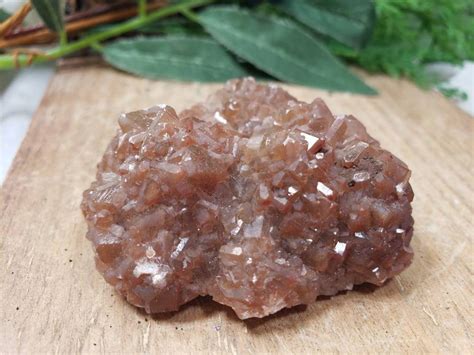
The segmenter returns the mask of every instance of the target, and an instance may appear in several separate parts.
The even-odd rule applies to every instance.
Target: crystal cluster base
[[[229,82],[205,102],[177,114],[171,107],[163,105],[122,115],[119,119],[120,129],[109,145],[98,167],[97,179],[85,193],[81,206],[89,227],[87,237],[93,243],[98,271],[131,303],[151,313],[177,310],[183,304],[201,295],[211,295],[215,301],[230,306],[240,318],[263,317],[287,307],[314,302],[318,295],[333,295],[342,290],[350,290],[353,285],[368,282],[379,286],[411,264],[413,254],[409,245],[413,232],[410,201],[414,198],[409,182],[410,171],[404,163],[379,146],[357,119],[350,115],[334,116],[322,100],[316,99],[309,104],[299,101],[277,86],[259,84],[249,78]]]

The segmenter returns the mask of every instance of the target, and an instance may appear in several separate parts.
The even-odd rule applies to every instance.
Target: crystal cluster
[[[261,317],[274,313],[283,308],[313,302],[318,295],[332,295],[364,282],[380,285],[410,265],[413,254],[409,245],[413,232],[410,201],[414,198],[409,182],[410,171],[404,163],[379,146],[357,119],[350,115],[334,116],[320,98],[308,104],[299,101],[277,86],[259,84],[249,78],[229,82],[205,102],[177,114],[171,107],[162,105],[121,115],[119,119],[120,129],[109,145],[98,167],[97,179],[84,194],[82,209],[89,226],[87,237],[93,243],[98,271],[131,303],[151,313],[177,310],[179,306],[201,295],[211,295],[215,301],[230,306],[240,318]]]

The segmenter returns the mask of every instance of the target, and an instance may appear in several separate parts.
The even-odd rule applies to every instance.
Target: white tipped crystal
[[[300,132],[301,135],[307,143],[308,151],[308,152],[312,154],[316,153],[316,152],[321,145],[321,141],[318,137],[308,133],[304,132]]]
[[[285,265],[287,263],[285,259],[281,258],[277,258],[275,261],[275,263],[279,264],[280,265]]]
[[[288,193],[291,197],[292,196],[298,192],[298,191],[294,186],[290,186],[288,189]]]
[[[178,256],[184,248],[189,239],[190,238],[181,238],[175,250],[172,252],[171,257],[171,258],[175,258],[178,257]]]
[[[239,256],[242,254],[242,248],[240,247],[235,247],[233,248],[231,253],[234,255]]]
[[[356,238],[365,239],[367,238],[366,234],[363,232],[355,232],[354,234]]]
[[[264,217],[262,216],[258,216],[252,223],[245,226],[244,229],[244,237],[249,238],[257,238],[261,236],[262,231],[263,227]]]
[[[172,270],[166,265],[161,265],[159,269],[152,277],[152,284],[155,286],[160,286],[162,287],[166,285],[166,278],[169,273]]]
[[[257,280],[257,275],[255,274],[253,274],[252,279],[252,283],[256,284],[254,283],[256,283],[258,279]]]
[[[274,199],[279,203],[284,206],[286,206],[288,203],[288,199],[284,197],[275,197]]]
[[[342,256],[344,253],[346,249],[346,243],[342,242],[337,242],[334,248],[334,251],[338,254]]]
[[[265,185],[261,184],[259,188],[260,199],[265,200],[269,198],[269,190]]]
[[[239,219],[238,221],[237,219],[237,226],[232,229],[230,233],[234,236],[238,234],[241,229],[241,227],[243,223],[243,221]]]
[[[153,274],[157,273],[159,269],[159,265],[157,263],[145,260],[140,260],[136,265],[133,271],[134,277],[138,277],[144,274]]]
[[[356,182],[362,182],[366,181],[370,179],[370,174],[366,171],[362,171],[364,172],[359,172],[354,174],[353,176],[353,180]]]
[[[261,144],[263,140],[263,135],[255,135],[257,136],[253,136],[248,140],[247,145],[248,148],[253,150],[257,150],[260,149]]]
[[[227,124],[228,123],[226,119],[221,115],[219,111],[216,111],[214,115],[214,119],[218,122],[223,124]]]
[[[318,182],[317,185],[317,190],[327,197],[329,197],[333,195],[333,190],[331,189],[323,183],[322,182]]]
[[[154,257],[156,254],[155,250],[150,246],[148,246],[145,253],[147,257],[148,258],[150,259]]]

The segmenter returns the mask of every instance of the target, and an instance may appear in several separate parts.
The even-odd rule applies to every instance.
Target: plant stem
[[[90,47],[94,49],[98,52],[101,53],[103,49],[103,46],[99,43],[95,42],[90,45]]]
[[[197,15],[189,9],[183,9],[182,11],[181,9],[181,14],[190,20],[194,22],[199,23],[199,19]]]
[[[61,46],[55,48],[43,54],[38,55],[32,59],[30,55],[26,54],[12,55],[0,55],[0,69],[10,69],[25,66],[31,63],[38,63],[56,59],[83,49],[89,47],[93,44],[118,36],[141,27],[162,18],[179,13],[183,11],[211,3],[214,0],[189,0],[184,2],[166,7],[148,14],[117,25],[100,33],[92,34],[77,41]]]
[[[67,32],[64,30],[59,33],[59,42],[61,47],[63,47],[68,44],[67,43],[68,39],[67,38]]]
[[[146,15],[146,11],[147,1],[145,0],[138,0],[138,13],[140,17],[145,17]]]

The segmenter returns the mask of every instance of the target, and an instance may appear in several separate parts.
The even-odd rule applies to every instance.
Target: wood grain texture
[[[473,280],[472,276],[474,120],[436,93],[422,92],[409,83],[374,76],[367,80],[381,91],[381,96],[369,97],[329,93],[290,85],[285,87],[297,98],[308,101],[317,96],[323,97],[335,113],[353,113],[365,123],[370,133],[381,141],[382,145],[406,161],[413,171],[415,233],[413,244],[416,255],[412,266],[385,286],[368,293],[361,289],[316,302],[305,309],[286,310],[262,320],[239,321],[229,309],[206,298],[195,300],[176,313],[150,317],[123,301],[95,270],[91,248],[85,237],[86,226],[79,208],[82,194],[94,177],[96,164],[117,127],[116,119],[119,113],[162,103],[170,104],[179,110],[203,99],[220,85],[186,84],[148,81],[99,67],[62,69],[54,77],[1,190],[0,201],[0,352],[27,353],[49,352],[62,353],[78,352],[163,353],[228,353],[235,354],[341,352],[410,352],[465,353],[473,351]]]

